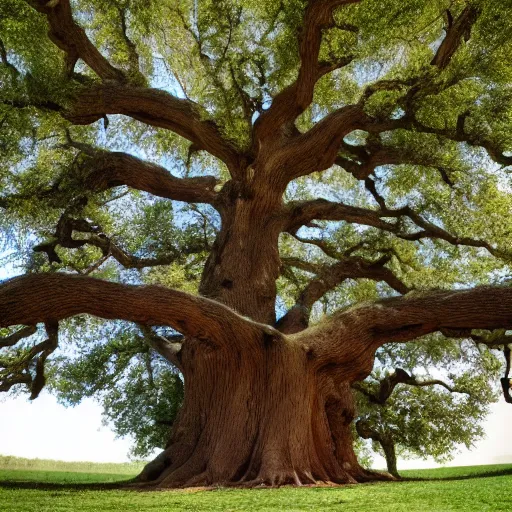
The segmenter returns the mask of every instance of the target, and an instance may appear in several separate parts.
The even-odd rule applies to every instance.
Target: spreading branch
[[[468,237],[459,237],[450,233],[444,229],[425,219],[410,207],[406,206],[395,210],[388,208],[382,195],[378,193],[374,181],[369,178],[365,179],[365,186],[372,195],[381,208],[382,215],[386,217],[406,217],[415,223],[415,225],[422,229],[413,233],[405,233],[398,228],[394,231],[397,236],[406,240],[416,241],[425,238],[435,238],[443,240],[455,246],[462,245],[472,247],[484,248],[493,256],[507,260],[511,259],[511,255],[501,250],[494,247],[486,241],[475,239]]]
[[[45,328],[48,338],[44,341],[35,345],[31,349],[17,351],[13,356],[5,358],[0,358],[0,392],[9,391],[14,385],[21,384],[26,384],[29,388],[31,392],[30,399],[33,400],[38,397],[46,382],[45,369],[45,364],[48,357],[55,351],[58,346],[58,323],[53,319],[45,322]],[[31,326],[22,329],[10,337],[9,345],[2,344],[1,346],[11,346],[16,343],[21,339],[27,337],[36,331],[35,327]]]
[[[512,288],[502,287],[489,287],[484,286],[471,289],[452,291],[439,291],[420,293],[412,293],[402,297],[387,299],[377,302],[377,308],[368,308],[368,314],[374,319],[369,321],[374,324],[371,329],[376,343],[383,343],[407,341],[416,337],[443,329],[483,329],[490,330],[504,328],[508,329],[512,327]]]
[[[512,379],[509,377],[512,361],[511,357],[512,335],[506,333],[506,329],[498,329],[486,334],[474,334],[471,329],[457,329],[457,330],[444,328],[440,330],[444,336],[454,338],[465,338],[473,340],[475,343],[484,345],[489,348],[502,350],[505,358],[505,375],[500,379],[505,400],[508,403],[512,403]]]
[[[403,119],[399,125],[391,129],[406,129],[421,133],[437,135],[453,141],[465,143],[471,146],[485,149],[489,157],[498,164],[504,166],[508,166],[512,165],[512,156],[504,154],[504,151],[495,143],[479,134],[476,135],[466,131],[465,126],[465,122],[469,114],[466,112],[459,114],[455,128],[438,128],[427,125],[410,116]]]
[[[56,321],[80,314],[88,314],[106,319],[120,319],[150,326],[155,325],[169,326],[187,336],[211,341],[214,345],[223,346],[227,343],[234,343],[238,339],[258,339],[270,328],[246,319],[220,303],[180,291],[153,285],[149,286],[137,286],[109,282],[89,277],[71,275],[59,273],[26,275],[9,280],[0,285],[0,328],[15,325],[35,325],[41,322]]]
[[[388,165],[416,165],[436,168],[444,182],[451,187],[455,185],[450,177],[446,168],[433,158],[419,153],[408,152],[399,148],[384,146],[379,144],[375,148],[373,143],[371,146],[364,146],[358,149],[358,160],[339,154],[336,158],[334,163],[353,175],[356,179],[364,181],[368,179],[374,172],[377,167]]]
[[[118,11],[120,19],[121,25],[121,29],[122,37],[126,45],[128,53],[128,60],[130,71],[131,76],[137,76],[144,77],[140,71],[140,59],[135,43],[129,38],[128,34],[127,19],[127,15],[126,8],[122,8],[118,7]]]
[[[221,135],[220,131],[214,122],[206,119],[206,112],[191,100],[177,98],[164,91],[129,84],[129,75],[123,71],[112,66],[87,37],[86,32],[74,21],[69,0],[59,0],[48,2],[44,0],[28,0],[33,7],[46,16],[50,27],[49,38],[67,54],[66,64],[69,76],[72,76],[77,59],[81,59],[105,82],[86,86],[79,92],[71,109],[65,111],[60,107],[52,105],[53,109],[60,111],[65,118],[75,124],[90,124],[111,114],[123,114],[152,126],[168,129],[186,138],[196,145],[198,150],[205,150],[222,160],[235,175],[240,168],[240,158],[235,147]],[[138,57],[134,45],[127,36],[125,12],[121,10],[121,29],[130,54],[131,67],[138,65]],[[33,105],[29,102],[25,102],[27,107]]]
[[[405,384],[409,386],[420,387],[427,387],[435,385],[439,385],[443,387],[451,393],[460,392],[448,384],[441,380],[435,379],[421,381],[404,370],[400,368],[396,368],[394,372],[379,382],[377,389],[372,385],[368,386],[366,382],[355,382],[351,386],[362,393],[374,404],[383,405],[389,398],[398,384]]]
[[[343,137],[354,130],[359,129],[374,133],[397,129],[411,129],[416,123],[410,109],[414,99],[427,92],[431,93],[443,86],[435,86],[433,76],[426,72],[416,77],[406,80],[382,80],[366,87],[358,104],[346,106],[331,113],[317,123],[307,132],[296,137],[291,146],[301,164],[290,170],[287,179],[291,180],[301,176],[327,169],[335,163],[345,167],[359,179],[366,179],[377,165],[407,163],[425,163],[389,149],[383,149],[373,155],[368,160],[354,166],[351,161],[338,156],[338,151],[343,145]],[[446,30],[446,34],[431,63],[438,68],[439,72],[446,68],[463,40],[468,40],[472,26],[476,20],[479,12],[477,8],[469,5],[461,14]],[[383,90],[407,90],[402,103],[407,112],[404,117],[397,119],[381,119],[366,115],[364,107],[366,101],[376,92]],[[306,107],[311,102],[314,85],[314,73],[310,72],[299,76],[297,83],[276,97],[275,103],[282,106],[277,100],[283,96],[289,101],[285,94],[291,95],[303,100]],[[491,145],[484,143],[492,157],[502,162],[508,160],[506,156],[493,150]],[[477,145],[482,145],[480,141],[465,135],[461,137],[459,132],[458,139]],[[306,85],[299,93],[292,88],[301,83]],[[307,30],[308,14],[312,8],[307,9],[305,25]],[[323,2],[316,2],[317,8]],[[299,81],[302,75],[305,81]]]
[[[507,252],[493,246],[486,241],[454,235],[444,229],[425,219],[409,206],[396,209],[387,208],[384,198],[378,192],[373,181],[369,177],[365,181],[365,186],[372,195],[379,206],[378,210],[367,209],[321,199],[306,201],[289,202],[286,206],[287,221],[284,230],[294,235],[300,227],[309,225],[316,220],[342,221],[370,226],[392,233],[399,238],[410,241],[418,241],[424,239],[438,239],[443,240],[455,246],[463,246],[484,248],[494,256],[506,260],[510,260],[512,256]],[[405,218],[411,220],[419,229],[413,232],[405,229],[400,221]],[[396,218],[398,222],[389,222],[388,218]]]
[[[352,378],[357,381],[365,377],[372,367],[375,349],[385,344],[395,342],[406,342],[437,331],[479,329],[487,330],[512,328],[512,288],[483,286],[464,290],[412,292],[400,297],[386,298],[370,304],[365,304],[339,312],[328,319],[295,335],[296,339],[306,345],[320,366],[333,363],[355,367],[359,364],[360,372],[355,372]],[[333,343],[326,343],[325,340],[338,340]]]
[[[393,224],[382,219],[383,215],[377,210],[373,210],[352,206],[337,202],[329,201],[321,198],[319,199],[304,201],[293,201],[286,204],[286,212],[287,220],[284,231],[294,234],[301,227],[309,224],[315,220],[345,221],[346,222],[370,226],[392,232],[395,228]]]
[[[77,24],[73,18],[70,0],[28,0],[29,4],[35,9],[46,16],[50,28],[49,37],[55,45],[66,53],[66,66],[68,74],[72,74],[77,61],[81,59],[101,78],[105,80],[112,80],[120,82],[126,82],[127,78],[125,73],[111,65],[107,59],[102,55],[89,39],[83,29]]]
[[[141,269],[151,267],[168,265],[181,259],[188,255],[203,251],[205,248],[203,242],[183,248],[168,250],[166,254],[157,257],[147,258],[136,256],[127,252],[102,232],[100,228],[81,218],[75,219],[64,212],[59,221],[53,238],[34,247],[34,252],[45,252],[50,263],[63,263],[56,250],[59,246],[64,248],[75,249],[88,245],[100,249],[103,257],[95,264],[83,273],[88,274],[95,270],[109,258],[113,258],[125,268]],[[74,232],[89,234],[86,238],[74,238]]]
[[[323,63],[319,61],[319,56],[322,39],[322,31],[331,27],[335,26],[333,15],[334,10],[341,6],[353,3],[359,3],[361,0],[309,0],[305,11],[303,24],[299,37],[299,45],[300,65],[296,81],[275,96],[271,106],[258,120],[255,129],[256,140],[260,140],[275,133],[276,129],[293,123],[298,116],[309,106],[313,98],[314,88],[318,80],[327,73],[351,63],[352,57],[348,56],[337,63]]]
[[[164,167],[142,160],[127,153],[103,151],[83,143],[79,143],[69,140],[66,146],[76,148],[86,156],[80,164],[81,169],[79,173],[84,176],[82,187],[92,191],[103,191],[115,187],[124,185],[134,189],[144,191],[156,196],[184,202],[214,203],[217,195],[214,189],[218,182],[214,176],[205,176],[189,178],[178,178],[174,176]]]
[[[37,329],[35,326],[27,326],[5,337],[0,337],[0,348],[10,347],[16,345],[20,340],[28,337],[35,333]]]
[[[197,150],[205,150],[225,163],[232,174],[239,173],[242,158],[234,144],[224,138],[215,122],[207,119],[208,115],[198,104],[190,100],[177,98],[163,90],[111,83],[100,84],[85,88],[79,93],[70,109],[64,113],[64,117],[74,124],[85,125],[93,123],[109,114],[122,114],[152,126],[170,130],[182,136],[192,142]]]
[[[401,294],[407,293],[409,289],[392,271],[385,266],[390,259],[387,255],[376,261],[369,261],[357,256],[353,256],[341,258],[337,263],[325,265],[310,265],[306,270],[315,272],[315,277],[311,279],[300,295],[295,305],[279,320],[277,327],[280,331],[288,333],[298,332],[308,326],[311,309],[314,303],[345,280],[365,278],[380,282],[384,282]],[[301,262],[293,258],[287,259],[282,257],[282,263],[301,267]]]
[[[389,131],[404,130],[418,133],[435,135],[456,142],[466,143],[470,146],[484,149],[492,160],[498,164],[504,166],[508,166],[512,165],[512,156],[505,154],[505,151],[495,142],[480,134],[469,133],[466,129],[466,121],[470,115],[470,112],[466,111],[459,114],[454,127],[444,127],[442,128],[431,126],[417,119],[410,105],[404,105],[404,107],[410,107],[406,111],[404,116],[396,119],[387,119],[383,120],[373,119],[367,116],[361,116],[362,122],[357,128],[368,132],[372,134],[377,134]]]

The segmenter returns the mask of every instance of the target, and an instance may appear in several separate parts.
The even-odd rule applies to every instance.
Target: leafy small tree
[[[407,343],[432,333],[507,350],[512,324],[512,293],[510,283],[512,196],[507,168],[512,162],[510,68],[512,6],[490,0],[285,0],[281,2],[161,0],[4,0],[0,6],[0,175],[4,261],[21,265],[23,275],[0,284],[1,391],[26,386],[35,399],[48,380],[70,402],[98,392],[120,433],[137,428],[139,453],[165,441],[165,450],[139,475],[139,482],[164,487],[230,483],[234,485],[365,481],[388,477],[362,468],[353,449],[354,385],[368,398],[381,396],[382,379],[418,380],[417,365],[399,365],[401,347],[393,346],[394,369],[375,366],[374,378],[358,386],[392,344]],[[442,435],[433,436],[436,420],[424,421],[422,448],[413,443],[407,412],[424,388],[416,388],[404,402],[399,388],[387,396],[394,404],[360,418],[360,433],[393,431],[395,444],[421,452],[443,450]],[[480,389],[494,371],[494,362],[479,378],[463,376],[470,345],[456,352],[457,341],[441,344],[426,337],[429,355],[440,351],[439,364],[459,358],[461,367],[447,386],[466,386],[482,395],[482,408],[466,406],[463,398],[446,398],[470,416],[480,417],[491,396]],[[501,379],[506,398],[510,400],[508,375]],[[441,396],[430,391],[422,398],[433,403]],[[161,422],[174,423],[168,438]],[[82,313],[110,321],[83,319]]]
[[[353,387],[358,391],[358,412],[356,420],[356,430],[363,439],[372,439],[374,448],[385,456],[389,473],[398,477],[397,457],[432,457],[439,462],[448,461],[459,443],[469,448],[485,434],[480,423],[488,412],[489,405],[497,399],[497,393],[489,384],[490,379],[495,380],[501,371],[501,362],[489,351],[465,342],[461,344],[447,338],[430,338],[417,345],[415,351],[389,345],[387,351],[377,351],[376,366],[371,376],[362,383],[354,383]],[[414,371],[421,372],[421,376],[414,376]],[[463,353],[464,365],[459,363]],[[436,378],[429,374],[434,370]]]

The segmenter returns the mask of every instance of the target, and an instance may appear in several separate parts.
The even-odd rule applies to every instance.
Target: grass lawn
[[[319,510],[399,512],[461,511],[468,512],[499,511],[512,512],[512,465],[460,467],[418,471],[404,471],[403,475],[409,479],[402,482],[357,485],[332,488],[291,488],[246,490],[224,489],[193,491],[180,490],[172,491],[142,492],[114,489],[115,483],[128,479],[138,471],[139,466],[109,464],[105,466],[85,463],[72,465],[70,470],[69,463],[48,462],[39,469],[35,463],[29,468],[25,467],[14,469],[7,467],[0,456],[0,512],[16,512],[85,511],[89,512],[130,511],[272,511],[277,510],[314,512]]]

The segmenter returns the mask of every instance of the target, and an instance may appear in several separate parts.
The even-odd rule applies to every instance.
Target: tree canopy
[[[134,434],[138,457],[166,446],[188,383],[180,354],[184,336],[223,350],[243,333],[250,349],[253,337],[299,340],[317,369],[339,365],[357,397],[356,431],[387,451],[445,458],[458,442],[469,445],[483,434],[479,422],[496,396],[498,374],[507,401],[512,401],[508,378],[512,320],[512,174],[512,37],[512,2],[488,0],[264,0],[4,0],[0,8],[0,256],[10,273],[28,275],[0,286],[0,391],[28,389],[34,399],[47,382],[63,401],[76,404],[83,396],[97,396],[119,435]],[[337,338],[354,326],[353,333],[342,350],[316,339]],[[400,344],[424,335],[418,344]],[[501,351],[508,361],[504,378]],[[85,312],[108,320],[77,316]]]

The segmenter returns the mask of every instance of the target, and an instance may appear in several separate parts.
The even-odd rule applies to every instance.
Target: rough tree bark
[[[409,108],[416,96],[432,87],[427,74],[409,82],[385,81],[369,85],[359,102],[333,111],[305,133],[300,133],[294,122],[312,103],[315,85],[322,76],[351,62],[350,55],[336,63],[319,61],[322,31],[334,25],[333,10],[360,0],[309,0],[299,38],[298,78],[274,97],[271,106],[259,116],[252,127],[250,147],[242,149],[223,137],[222,132],[197,103],[131,82],[127,73],[112,66],[97,50],[73,18],[69,1],[30,0],[30,4],[47,18],[52,41],[66,53],[68,72],[72,78],[76,61],[81,58],[100,78],[92,85],[78,87],[76,97],[64,107],[53,104],[33,104],[39,108],[56,110],[73,124],[90,124],[110,114],[121,114],[150,125],[174,131],[192,143],[191,149],[207,151],[225,164],[231,176],[218,193],[215,178],[176,179],[160,167],[122,153],[101,152],[69,141],[69,145],[87,156],[86,190],[103,190],[123,184],[167,198],[212,204],[220,213],[223,223],[204,269],[198,297],[157,286],[135,287],[62,274],[29,275],[0,284],[0,327],[54,322],[81,313],[136,322],[145,326],[170,325],[185,336],[180,350],[159,343],[157,349],[180,368],[185,380],[185,400],[166,449],[137,478],[149,488],[221,484],[231,485],[343,483],[390,477],[365,470],[358,464],[352,445],[350,426],[355,414],[350,384],[367,376],[372,369],[375,351],[383,343],[408,341],[439,329],[512,328],[512,289],[489,288],[407,295],[343,311],[313,327],[307,327],[311,305],[345,278],[360,277],[384,281],[402,294],[409,290],[385,267],[386,259],[370,262],[348,255],[338,264],[322,270],[282,321],[275,323],[276,281],[282,270],[277,241],[281,232],[293,233],[314,220],[340,220],[371,226],[411,241],[434,237],[452,244],[482,247],[499,256],[497,249],[481,241],[457,237],[427,221],[408,207],[391,211],[368,179],[373,168],[383,162],[395,164],[412,162],[410,155],[369,147],[354,158],[339,155],[347,149],[343,137],[357,128],[373,134],[398,129],[429,133],[484,147],[492,159],[502,163],[510,158],[493,145],[464,133],[464,118],[455,131],[422,126]],[[337,163],[365,183],[380,209],[366,209],[320,200],[282,204],[286,186],[295,178],[326,169]],[[374,119],[365,114],[364,103],[376,90],[410,86],[403,118]],[[153,263],[129,256],[100,237],[72,240],[73,221],[63,215],[52,246],[41,249],[53,255],[56,245],[93,244],[125,265],[139,268]],[[467,38],[479,12],[468,8],[447,29],[445,38],[431,63],[440,70],[447,66],[463,38]],[[403,231],[399,218],[405,218],[421,229],[413,233]],[[31,103],[25,99],[8,104],[22,108]],[[9,199],[1,199],[0,207],[9,208]]]

